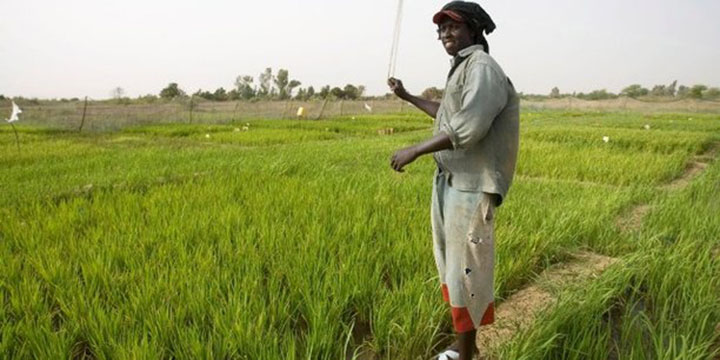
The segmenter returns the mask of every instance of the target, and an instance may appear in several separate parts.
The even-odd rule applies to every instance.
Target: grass
[[[720,161],[716,163],[696,182],[680,192],[659,197],[654,201],[654,209],[637,238],[640,243],[638,250],[625,257],[622,263],[613,267],[587,289],[572,288],[566,291],[557,307],[545,313],[534,328],[519,336],[503,350],[500,357],[519,359],[576,359],[597,358],[708,359],[720,355],[718,324],[720,324],[720,306],[718,302],[720,291],[720,242],[716,236],[720,231],[717,196],[720,192]]]
[[[186,358],[335,359],[369,350],[383,358],[427,358],[448,341],[451,327],[447,309],[441,299],[430,247],[429,200],[433,162],[427,157],[410,166],[405,174],[392,173],[388,164],[391,151],[429,136],[432,123],[419,113],[309,121],[251,119],[236,125],[146,125],[110,132],[81,134],[20,125],[22,153],[16,153],[12,131],[0,128],[0,220],[0,354],[4,357]],[[719,227],[712,195],[717,194],[718,166],[681,192],[660,191],[656,186],[681,175],[691,157],[718,140],[719,116],[693,114],[694,122],[663,128],[672,116],[629,114],[575,114],[544,112],[523,115],[520,157],[516,181],[505,204],[498,210],[496,292],[500,300],[533,280],[535,274],[580,248],[622,257],[625,267],[614,267],[586,289],[568,289],[563,301],[523,337],[502,350],[510,358],[581,358],[581,354],[636,356],[649,353],[694,358],[712,356],[712,332],[720,314],[710,295],[717,290],[717,260],[696,261],[713,249]],[[624,233],[614,227],[615,218],[636,204],[650,202],[654,209],[641,232]],[[623,319],[620,330],[604,319]],[[392,137],[377,134],[388,127],[396,130]],[[690,331],[696,323],[704,324],[700,332]],[[650,131],[641,127],[653,120]],[[644,308],[632,305],[642,299]]]

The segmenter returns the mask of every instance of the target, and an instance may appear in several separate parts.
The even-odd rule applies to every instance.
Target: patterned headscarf
[[[459,1],[452,1],[444,6],[433,18],[433,22],[439,25],[446,18],[450,18],[455,21],[466,23],[470,29],[475,32],[475,43],[484,45],[485,50],[489,54],[489,46],[483,34],[490,34],[496,29],[496,25],[491,18],[479,4],[473,2]]]

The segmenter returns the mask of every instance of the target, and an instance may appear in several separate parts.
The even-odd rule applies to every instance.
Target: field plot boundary
[[[684,172],[678,177],[668,183],[659,186],[658,188],[662,190],[673,191],[677,191],[686,187],[696,178],[702,174],[707,168],[717,157],[720,152],[720,142],[715,141],[710,143],[707,149],[701,153],[693,156],[689,161]],[[643,221],[653,208],[650,204],[637,204],[628,211],[624,212],[617,218],[615,223],[617,228],[624,232],[631,232],[636,231],[642,228]]]
[[[679,177],[667,184],[662,186],[663,189],[670,190],[678,190],[687,186],[695,178],[700,175],[717,156],[718,152],[720,152],[720,142],[713,142],[706,151],[693,157],[688,164],[684,173]]]
[[[598,277],[605,269],[619,261],[618,259],[590,252],[571,253],[571,259],[567,262],[555,264],[541,273],[535,282],[518,291],[497,307],[495,323],[478,329],[477,342],[481,359],[491,355],[493,350],[509,340],[517,333],[526,329],[531,326],[535,319],[542,311],[547,309],[557,302],[557,296],[547,289],[543,284],[576,284],[585,283]]]
[[[607,268],[621,260],[614,258],[590,252],[571,254],[571,260],[553,265],[538,276],[537,280],[514,294],[497,307],[495,324],[478,329],[477,339],[476,343],[480,352],[480,359],[491,358],[494,351],[514,337],[518,333],[532,326],[537,315],[553,306],[557,301],[557,297],[550,291],[544,288],[543,284],[557,284],[561,287],[570,283],[585,283],[599,276]],[[717,157],[720,152],[720,142],[714,141],[702,153],[692,156],[688,162],[685,170],[680,176],[668,183],[656,187],[659,189],[673,191],[681,190],[687,186],[706,169]],[[645,217],[654,209],[650,204],[642,203],[634,206],[617,218],[615,222],[616,227],[624,232],[630,232],[638,230],[642,227]],[[568,182],[591,186],[612,186],[612,185],[581,181],[566,181]],[[544,178],[525,176],[522,179],[541,181],[563,181],[550,178]]]

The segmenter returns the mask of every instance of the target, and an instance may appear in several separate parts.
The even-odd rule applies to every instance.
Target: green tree
[[[273,80],[276,88],[277,88],[279,98],[283,100],[290,98],[292,95],[292,90],[302,84],[296,80],[291,80],[289,76],[289,71],[285,69],[279,69],[276,76]]]
[[[213,94],[213,100],[218,101],[227,101],[228,99],[228,95],[226,91],[223,87],[221,87],[217,89],[216,90]]]
[[[690,88],[686,86],[682,85],[681,84],[678,88],[676,95],[678,97],[686,97],[688,94],[690,90]]]
[[[288,95],[289,74],[288,70],[284,69],[279,69],[274,79],[273,79],[275,86],[278,90],[279,95],[280,99],[287,99]]]
[[[707,86],[698,84],[699,85],[694,85],[691,89],[690,87],[689,93],[688,95],[692,98],[694,98],[699,99],[703,97],[703,92],[708,89]]]
[[[235,85],[239,98],[247,100],[254,98],[256,95],[256,91],[253,84],[254,82],[253,77],[244,75],[246,76],[238,76],[235,81]]]
[[[560,91],[558,87],[554,87],[551,91],[550,95],[550,98],[559,98],[560,96]]]
[[[301,82],[297,80],[291,80],[288,85],[288,97],[291,97],[294,89],[300,86],[301,84]]]
[[[672,97],[676,96],[677,80],[674,80],[666,89],[666,94],[664,95]]]
[[[119,87],[116,87],[111,90],[111,94],[112,98],[118,100],[124,97],[125,93],[124,89],[123,88],[118,86]]]
[[[586,95],[586,99],[591,100],[601,100],[608,99],[616,97],[616,95],[608,92],[604,89],[600,89],[602,90],[595,90],[590,93]]]
[[[649,90],[645,88],[638,84],[634,84],[629,86],[622,90],[621,95],[627,96],[633,98],[634,98],[647,95],[649,92]]]
[[[155,103],[158,99],[158,97],[156,95],[152,94],[146,94],[148,95],[140,96],[137,98],[140,102],[148,104]]]
[[[260,97],[266,98],[272,95],[273,90],[272,87],[273,74],[272,76],[272,69],[268,67],[264,72],[259,75],[258,80],[260,88],[256,94]]]
[[[196,98],[200,98],[208,100],[215,100],[214,95],[214,94],[208,91],[204,91],[201,89],[199,89],[194,93],[191,95]]]
[[[343,90],[338,87],[333,87],[330,91],[330,95],[338,99],[343,99],[345,98],[345,94]]]
[[[307,97],[308,99],[314,97],[316,95],[315,90],[313,86],[309,86],[307,89]]]
[[[186,96],[186,93],[181,89],[179,87],[177,83],[170,83],[169,85],[160,91],[160,97],[164,99],[173,99],[178,97],[182,97]]]
[[[426,89],[421,93],[421,97],[428,100],[438,100],[442,98],[443,96],[444,91],[435,87],[431,87]]]
[[[320,98],[325,99],[330,95],[330,93],[331,89],[329,85],[325,85],[327,86],[322,87],[319,93]]]
[[[650,90],[649,95],[654,96],[665,96],[667,93],[667,89],[665,85],[656,85]]]
[[[715,99],[720,98],[720,88],[714,87],[708,89],[703,93],[703,97],[706,98],[711,99]]]
[[[240,94],[237,89],[232,89],[227,93],[228,95],[228,99],[232,101],[235,101],[241,99]]]
[[[342,92],[344,100],[345,99],[351,100],[355,100],[359,98],[360,97],[359,93],[359,89],[355,86],[351,84],[347,84],[343,89]]]

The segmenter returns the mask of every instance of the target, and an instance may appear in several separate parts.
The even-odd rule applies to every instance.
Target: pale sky
[[[256,76],[267,67],[289,69],[291,77],[319,89],[322,85],[343,86],[348,83],[366,86],[370,95],[384,95],[397,0],[277,0],[273,1],[95,0],[0,0],[0,95],[48,98],[73,97],[109,98],[113,87],[122,87],[128,96],[157,93],[170,82],[177,82],[184,91],[213,90],[222,86],[229,91],[237,75]],[[495,20],[498,29],[488,37],[492,53],[521,92],[547,94],[554,85],[564,92],[604,89],[615,92],[634,82],[648,87],[677,80],[682,84],[720,86],[720,0],[551,0],[487,0],[479,2]],[[428,0],[405,0],[396,76],[415,94],[430,86],[443,87],[450,60],[438,41],[431,17],[446,1]]]

